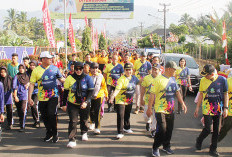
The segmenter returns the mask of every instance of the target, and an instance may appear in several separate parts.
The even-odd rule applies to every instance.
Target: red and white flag
[[[160,39],[159,37],[159,45],[160,51],[162,49]]]
[[[99,47],[98,46],[98,32],[96,28],[95,37],[95,43],[96,49],[97,51]]]
[[[92,46],[94,52],[96,47],[95,44],[95,39],[94,28],[92,24],[91,32],[92,42]]]
[[[43,9],[42,7],[43,15],[43,23],[46,34],[51,47],[56,47],[56,45],[53,31],[52,26],[50,15],[48,7],[47,2],[48,1],[44,0]]]
[[[104,24],[103,35],[106,40],[106,24]]]
[[[155,48],[155,44],[153,40],[153,36],[154,35],[150,34],[150,40],[153,46],[153,48]]]
[[[69,28],[68,33],[69,39],[73,52],[73,53],[77,53],[76,52],[75,37],[74,36],[73,27],[71,19],[71,14],[70,12],[69,21]]]
[[[223,27],[222,40],[223,42],[222,47],[226,49],[224,51],[226,63],[228,65],[230,65],[229,62],[227,54],[227,49],[228,51],[227,44],[226,30],[226,25],[224,20],[223,23]]]
[[[86,26],[88,26],[88,22],[87,15],[85,15],[85,22]]]

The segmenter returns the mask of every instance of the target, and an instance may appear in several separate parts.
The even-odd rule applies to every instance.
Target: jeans
[[[219,132],[219,128],[221,119],[221,116],[219,115],[215,116],[205,115],[204,116],[205,125],[202,131],[197,139],[197,143],[201,145],[203,141],[211,132],[211,125],[213,120],[213,132],[211,140],[210,151],[215,151],[217,148],[217,144]]]
[[[155,136],[153,145],[153,149],[157,149],[158,148],[162,145],[163,145],[163,148],[170,148],[170,143],[172,135],[172,133],[174,125],[174,114],[173,114],[155,113],[156,118],[157,122],[157,127]]]

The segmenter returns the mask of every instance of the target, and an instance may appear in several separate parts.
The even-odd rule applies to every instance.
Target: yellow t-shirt
[[[41,101],[47,101],[51,98],[54,97],[58,97],[59,95],[56,80],[57,79],[62,77],[62,75],[57,67],[53,65],[48,66],[46,69],[44,68],[40,65],[41,66],[36,67],[33,71],[31,75],[30,82],[33,83],[38,83],[38,100]]]
[[[139,82],[138,78],[133,75],[129,78],[128,78],[124,75],[122,75],[118,80],[116,88],[117,90],[121,90],[120,91],[116,97],[115,98],[115,104],[119,104],[126,105],[133,103],[133,97],[135,92],[136,86]]]
[[[153,94],[155,94],[155,112],[157,113],[161,113],[170,114],[174,112],[175,98],[176,93],[179,89],[179,86],[178,86],[174,77],[167,78],[167,77],[163,75],[160,75],[156,77],[156,78],[153,82],[154,86],[152,86],[150,92]]]
[[[222,114],[222,110],[224,99],[224,93],[227,92],[228,92],[228,87],[226,78],[221,76],[216,75],[212,81],[203,77],[200,82],[199,91],[199,92],[203,93],[203,97],[202,108],[203,115],[209,115],[213,116],[216,115],[220,115]]]
[[[232,77],[231,77],[227,79],[228,87],[229,101],[228,112],[228,116],[232,116]]]
[[[108,57],[106,56],[107,57],[102,57],[102,56],[98,58],[98,64],[107,64],[108,62]]]
[[[98,62],[98,58],[96,57],[94,57],[90,59],[92,62],[96,62],[97,63]]]
[[[144,64],[141,60],[137,60],[134,65],[135,75],[138,79],[141,79],[148,75],[150,70],[152,69],[151,63],[147,61],[144,62]]]
[[[152,86],[154,86],[155,77],[152,76],[152,74],[145,76],[141,84],[141,86],[145,87],[146,91],[145,89],[145,98],[144,96],[145,105],[148,105],[150,96],[150,90]]]

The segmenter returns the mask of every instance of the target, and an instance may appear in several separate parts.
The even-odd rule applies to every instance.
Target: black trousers
[[[57,134],[57,112],[58,98],[56,97],[52,97],[54,98],[51,98],[47,101],[39,101],[39,108],[41,115],[41,120],[43,121],[46,128],[46,135],[49,136],[56,136]]]
[[[215,151],[217,148],[217,144],[219,132],[219,128],[221,120],[221,116],[216,116],[204,115],[204,118],[205,126],[197,139],[197,143],[202,144],[203,140],[211,133],[211,128],[212,122],[213,120],[213,132],[211,140],[210,151]]]
[[[184,101],[187,93],[187,86],[179,85],[180,89],[180,92],[182,96],[183,101]],[[178,102],[178,112],[181,112],[182,111],[182,107],[180,102]]]
[[[76,105],[69,102],[68,103],[67,109],[70,121],[69,122],[68,133],[69,137],[69,141],[75,141],[75,137],[77,132],[78,114],[80,117],[80,124],[81,134],[87,133],[88,129],[88,122],[90,107],[89,103],[85,109],[81,109],[80,106],[81,105]]]
[[[156,118],[157,122],[157,126],[156,133],[154,138],[153,149],[156,149],[162,145],[163,145],[163,148],[169,148],[171,147],[170,143],[172,135],[172,133],[174,125],[174,114],[173,114],[155,113]]]
[[[16,102],[15,103],[17,110],[18,116],[19,118],[20,128],[25,128],[26,113],[27,111],[27,100],[20,100],[22,101]]]
[[[100,126],[100,114],[102,102],[102,98],[98,98],[96,99],[92,99],[91,102],[90,115],[90,119],[92,123],[95,123],[95,128],[98,128],[99,130]]]
[[[99,64],[99,69],[101,70],[102,74],[105,66],[105,65],[106,64]]]
[[[7,118],[7,122],[8,126],[11,126],[13,123],[13,105],[11,104],[7,104],[6,106]]]
[[[232,129],[232,116],[229,116],[225,118],[223,122],[223,125],[221,129],[219,134],[218,141],[221,141],[223,138],[224,140],[224,138],[227,134],[230,129]]]
[[[115,90],[115,87],[108,85],[107,84],[107,88],[109,97],[112,95]],[[108,105],[108,111],[113,105],[114,109],[116,109],[115,106],[115,98],[113,104],[109,103],[109,99],[107,103]]]
[[[127,130],[130,129],[130,115],[132,108],[132,102],[131,104],[125,105],[120,104],[116,104],[117,118],[117,128],[118,134],[123,134],[123,128]]]
[[[33,119],[35,122],[39,122],[39,118],[38,107],[38,98],[37,94],[33,94],[32,97],[32,101],[33,99],[34,105],[29,107],[31,108],[31,112]]]

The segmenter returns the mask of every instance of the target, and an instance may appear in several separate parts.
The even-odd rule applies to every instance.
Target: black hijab
[[[28,83],[29,83],[29,76],[27,75],[25,66],[22,64],[20,64],[18,68],[20,68],[22,65],[25,71],[26,72],[22,73],[18,72],[17,77],[18,80],[20,84],[25,85]]]
[[[30,69],[30,66],[28,70],[27,69],[27,73],[30,79],[31,75],[31,74],[33,70]],[[36,64],[34,65],[37,66],[38,65],[36,61],[34,60],[33,60],[28,64],[30,65],[32,63]]]
[[[4,87],[4,91],[5,93],[11,90],[12,88],[12,78],[9,74],[8,76],[7,70],[8,69],[4,66],[0,68],[0,72],[3,68],[6,72],[6,77],[2,77],[0,74],[0,82],[2,82]]]
[[[81,75],[77,75],[75,71],[73,75],[72,73],[72,77],[76,80],[77,85],[76,89],[76,93],[75,94],[77,103],[81,103],[82,93],[81,81],[86,75],[86,73],[85,75],[83,71]]]

